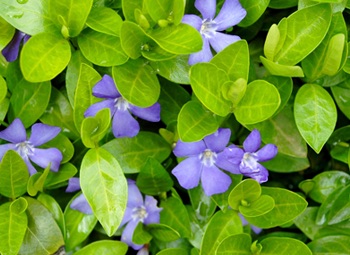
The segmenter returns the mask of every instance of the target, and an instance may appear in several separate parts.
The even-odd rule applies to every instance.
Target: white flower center
[[[216,31],[218,27],[217,23],[211,19],[204,19],[202,22],[201,28],[200,29],[200,33],[206,37],[207,38],[212,38],[216,33]]]
[[[118,98],[117,98],[113,101],[115,102],[114,107],[118,109],[119,110],[124,111],[128,110],[129,106],[129,104],[124,98],[120,97]]]
[[[214,165],[216,161],[217,155],[217,154],[209,149],[207,149],[202,153],[201,153],[199,157],[203,165],[210,167]]]
[[[22,158],[28,158],[28,156],[30,156],[34,154],[34,147],[29,141],[25,141],[20,143],[19,143],[15,145],[16,147],[17,152],[19,153]]]
[[[260,171],[258,167],[258,161],[257,154],[255,153],[245,152],[243,158],[241,162],[241,168],[247,168],[251,169],[252,172],[258,172]]]
[[[147,218],[148,214],[145,207],[142,205],[143,206],[139,206],[132,209],[132,214],[131,216],[133,221],[141,221],[143,223],[145,218]]]

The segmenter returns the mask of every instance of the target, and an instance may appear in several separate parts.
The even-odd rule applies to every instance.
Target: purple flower
[[[139,250],[145,245],[139,245],[132,242],[132,239],[135,229],[140,222],[146,225],[153,223],[159,223],[160,219],[160,211],[163,209],[157,207],[157,200],[152,197],[146,195],[144,200],[141,193],[136,185],[135,181],[128,179],[128,198],[127,207],[125,212],[120,227],[125,226],[121,237],[121,241],[127,244],[135,250]]]
[[[2,54],[8,62],[12,62],[16,60],[18,57],[20,46],[22,42],[24,44],[30,37],[30,36],[22,32],[17,30],[14,35],[12,39],[8,45],[2,50]]]
[[[138,107],[126,101],[121,95],[117,89],[115,84],[112,78],[108,75],[104,75],[102,79],[93,87],[93,95],[97,97],[106,99],[102,101],[94,104],[89,107],[85,112],[84,117],[93,116],[99,111],[104,108],[109,108],[113,117],[112,124],[112,129],[113,133],[116,138],[121,137],[134,137],[139,133],[140,129],[139,123],[135,120],[131,113],[136,116],[142,119],[153,122],[158,122],[160,119],[160,104],[156,103],[150,107],[144,108]]]
[[[0,138],[7,141],[12,143],[0,145],[0,160],[2,159],[5,153],[9,150],[14,150],[22,157],[26,164],[31,175],[37,172],[31,162],[32,161],[40,167],[45,168],[50,164],[50,169],[53,171],[58,171],[62,158],[62,154],[57,148],[53,148],[43,149],[37,147],[51,140],[58,135],[61,129],[58,127],[51,126],[40,123],[34,124],[31,129],[31,134],[29,139],[27,139],[26,129],[20,119],[16,118],[6,129],[0,132]]]
[[[216,11],[216,0],[195,0],[195,6],[201,14],[202,18],[192,14],[183,16],[182,22],[191,25],[199,31],[203,39],[203,46],[202,50],[190,55],[189,62],[190,65],[200,62],[208,62],[213,57],[210,46],[217,52],[219,52],[229,45],[241,39],[239,36],[221,33],[218,31],[223,31],[239,23],[246,15],[246,10],[243,8],[238,0],[226,0],[217,16],[214,18]]]
[[[231,178],[219,169],[220,168],[229,171],[233,173],[234,165],[227,161],[223,154],[223,151],[228,143],[230,138],[231,133],[230,129],[219,129],[216,133],[206,136],[202,141],[186,143],[181,141],[177,142],[173,152],[178,157],[189,157],[182,161],[172,170],[172,174],[176,176],[181,186],[186,189],[191,189],[199,185],[200,180],[206,196],[225,192],[229,187],[231,183]]]
[[[91,214],[93,213],[91,208],[86,199],[83,193],[82,193],[74,199],[70,205],[70,208],[74,209],[86,214]],[[77,177],[73,177],[68,180],[68,185],[66,189],[66,192],[73,192],[78,191],[81,189],[80,184],[80,179]]]
[[[243,143],[243,149],[236,146],[237,145],[232,145],[225,149],[224,153],[227,160],[238,167],[240,173],[246,176],[254,179],[260,183],[266,182],[268,179],[268,172],[266,168],[258,163],[270,160],[276,156],[278,151],[276,145],[272,144],[268,144],[263,147],[259,149],[261,145],[261,139],[260,132],[255,128],[248,136]]]

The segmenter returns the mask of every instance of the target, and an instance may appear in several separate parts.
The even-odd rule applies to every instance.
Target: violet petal
[[[100,81],[96,83],[92,90],[93,95],[100,98],[113,98],[121,97],[121,95],[117,89],[113,79],[112,77],[108,75],[104,75]]]
[[[215,15],[216,11],[216,0],[196,0],[195,2],[195,6],[198,11],[202,14],[203,19],[213,19]]]
[[[14,144],[3,144],[1,145],[0,146],[0,159],[1,161],[3,157],[8,150],[16,150],[16,145]]]
[[[37,123],[33,125],[31,129],[31,135],[29,139],[29,142],[31,142],[31,144],[35,146],[39,146],[51,140],[57,136],[60,133],[61,129],[61,128],[40,123]]]
[[[111,113],[111,115],[112,117],[116,110],[115,106],[114,99],[107,99],[93,104],[85,111],[84,116],[85,117],[95,116],[99,111],[105,108],[109,108]]]
[[[236,164],[240,164],[242,160],[244,155],[244,151],[242,149],[235,146],[230,146],[225,149],[224,149],[223,153],[229,162],[236,165]]]
[[[198,155],[202,153],[207,148],[203,140],[201,140],[197,142],[183,142],[180,140],[178,140],[175,147],[173,151],[174,155],[178,157],[185,157]]]
[[[223,5],[220,11],[214,20],[218,25],[218,27],[217,31],[221,31],[225,30],[230,27],[238,24],[245,17],[247,13],[245,9],[240,4],[239,0],[226,0]]]
[[[230,172],[230,173],[237,174],[241,174],[239,167],[239,162],[238,164],[234,164],[228,160],[225,153],[223,152],[221,152],[217,154],[216,162],[215,165],[221,169],[223,169]]]
[[[247,137],[243,143],[243,147],[246,152],[256,152],[259,148],[261,144],[261,139],[260,132],[256,129],[254,129]]]
[[[221,33],[219,32],[217,32],[214,37],[209,39],[209,42],[210,44],[216,52],[219,52],[226,48],[228,46],[237,41],[241,39],[239,36]]]
[[[182,23],[184,23],[190,25],[199,31],[200,31],[200,29],[202,25],[202,19],[196,15],[191,14],[187,14],[185,15],[184,15],[182,19]]]
[[[61,151],[60,152],[57,148],[53,148],[43,149],[35,148],[34,151],[33,155],[28,155],[30,159],[31,160],[40,167],[45,168],[51,163],[51,165],[50,169],[53,171],[57,172],[58,170],[63,157]]]
[[[113,118],[112,125],[112,129],[113,133],[116,138],[125,137],[133,137],[137,135],[139,133],[140,129],[139,123],[134,119],[128,110],[117,110],[114,115]]]
[[[251,173],[245,175],[251,178],[256,180],[257,182],[262,183],[266,182],[268,179],[269,173],[265,167],[260,164],[258,164],[259,166],[259,170],[261,171]]]
[[[216,132],[212,134],[207,136],[203,139],[206,145],[206,147],[212,151],[217,152],[221,152],[225,148],[229,141],[231,134],[231,130],[228,128],[221,128],[216,131]]]
[[[124,213],[123,219],[122,220],[120,224],[120,227],[124,226],[127,222],[131,221],[132,219],[133,208],[129,207],[127,207]]]
[[[183,188],[187,189],[191,189],[197,186],[198,186],[201,174],[201,171],[202,165],[198,157],[190,157],[182,161],[172,170],[172,174],[176,177],[179,183]]]
[[[138,207],[143,205],[143,198],[141,193],[134,180],[129,179],[127,180],[128,184],[128,199],[127,206],[131,208],[133,208]]]
[[[93,214],[92,210],[90,206],[83,193],[82,193],[74,199],[70,205],[70,208],[74,209],[86,214]]]
[[[276,156],[278,151],[277,146],[273,144],[268,144],[264,146],[261,149],[256,152],[258,159],[258,161],[262,162],[270,160]]]
[[[17,30],[14,35],[12,39],[8,45],[2,50],[2,54],[8,62],[12,62],[16,60],[18,58],[19,52],[20,47],[22,40],[26,34]]]
[[[26,136],[26,131],[24,126],[22,122],[19,118],[17,118],[13,120],[13,121],[8,127],[0,132],[0,139],[2,139],[8,141],[12,143],[18,143],[26,141],[27,137]]]
[[[231,178],[220,170],[214,165],[206,168],[204,165],[201,177],[202,186],[205,194],[208,196],[210,196],[214,194],[219,194],[225,192],[229,187],[232,181]]]
[[[79,191],[81,189],[80,186],[80,179],[77,177],[73,177],[68,180],[68,185],[65,191],[68,192],[72,192]]]
[[[37,171],[32,164],[28,158],[27,157],[22,159],[24,160],[24,161],[28,169],[29,174],[32,175],[36,173],[37,173]]]
[[[145,195],[145,207],[148,214],[146,218],[144,220],[144,224],[160,223],[160,210],[161,212],[162,208],[157,207],[157,201],[154,197]]]
[[[208,62],[212,59],[213,55],[211,51],[208,39],[203,37],[202,35],[203,41],[203,46],[201,51],[197,52],[194,53],[190,55],[188,63],[190,64],[188,65],[193,65],[200,62]]]
[[[160,105],[158,102],[149,107],[143,108],[139,107],[129,104],[129,108],[131,112],[131,113],[140,118],[151,122],[156,122],[160,121]]]
[[[144,246],[142,245],[133,244],[132,239],[135,229],[139,223],[140,222],[131,220],[126,225],[124,229],[121,237],[121,241],[125,243],[129,246],[133,248],[134,250],[138,250],[142,248]]]

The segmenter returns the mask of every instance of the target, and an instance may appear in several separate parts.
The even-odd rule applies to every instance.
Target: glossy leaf
[[[121,45],[123,49],[128,56],[133,59],[137,59],[141,56],[141,52],[145,44],[151,40],[147,35],[142,29],[141,27],[134,23],[129,21],[124,21],[121,25],[120,31],[120,35]]]
[[[350,84],[349,80],[344,80],[346,81],[342,82],[335,86],[332,86],[331,89],[333,97],[337,105],[344,115],[349,119],[350,119]]]
[[[118,228],[123,216],[126,207],[127,197],[127,183],[121,167],[118,162],[109,152],[102,148],[90,149],[85,155],[83,159],[80,171],[80,180],[81,188],[94,213],[106,232],[108,236],[113,235]],[[99,191],[98,193],[94,192],[97,190]]]
[[[134,10],[138,8],[138,9],[142,9],[142,6],[143,0],[122,0],[122,8],[125,19],[131,21],[136,21],[135,18],[134,14]]]
[[[276,157],[269,161],[265,162],[263,162],[263,165],[268,169],[275,172],[284,173],[297,172],[303,170],[304,170],[310,167],[310,163],[309,159],[305,156],[306,157],[294,157],[286,155],[287,154],[278,153]]]
[[[20,65],[23,75],[25,79],[31,82],[41,82],[51,80],[64,70],[64,68],[68,65],[71,55],[71,51],[69,42],[63,38],[58,36],[47,33],[43,33],[32,36],[23,47],[20,57]]]
[[[334,130],[337,118],[337,111],[333,100],[327,92],[326,90],[319,86],[314,84],[306,84],[299,89],[294,102],[294,115],[297,127],[304,139],[313,149],[318,154]]]
[[[120,34],[120,30],[122,23],[122,19],[117,12],[110,8],[104,7],[99,7],[97,8],[92,8],[87,19],[86,24],[86,25],[92,29],[101,33],[103,33],[115,36],[119,36]]]
[[[27,183],[27,193],[31,196],[36,196],[38,192],[43,192],[45,182],[47,177],[50,170],[50,164],[49,166],[45,168],[43,172],[38,172],[30,176],[30,177]]]
[[[251,2],[247,0],[240,1],[240,2],[243,7],[247,12],[247,14],[243,20],[238,24],[241,26],[246,27],[251,25],[259,19],[260,17],[264,12],[268,6],[270,2],[270,0],[259,1],[255,2]]]
[[[180,238],[180,234],[174,229],[164,224],[148,224],[147,227],[147,231],[156,239],[165,242],[169,242],[174,241]]]
[[[5,99],[7,92],[7,85],[5,80],[4,80],[2,76],[0,76],[0,102],[1,102]]]
[[[336,236],[326,236],[315,240],[308,244],[308,246],[314,255],[318,255],[330,253],[335,255],[348,254],[350,251],[350,240],[348,236],[344,235],[340,235]]]
[[[273,198],[267,195],[262,195],[256,200],[247,204],[243,204],[243,203],[239,206],[239,210],[241,214],[245,217],[254,217],[263,215],[269,212],[273,209],[275,205],[274,200]]]
[[[15,33],[15,28],[12,26],[1,17],[0,18],[0,50],[1,50],[10,42],[12,38]]]
[[[0,194],[9,198],[14,199],[22,195],[26,192],[27,188],[27,183],[29,178],[29,174],[28,169],[25,163],[21,157],[18,153],[12,150],[8,150],[3,157],[0,166]]]
[[[217,255],[224,255],[228,254],[235,255],[250,255],[251,253],[251,249],[250,251],[252,241],[250,235],[246,234],[247,233],[244,233],[240,234],[232,235],[224,239],[219,245],[216,252]]]
[[[246,179],[233,188],[229,195],[228,200],[228,202],[231,208],[235,210],[238,210],[240,205],[243,203],[250,203],[255,201],[260,197],[261,193],[261,188],[258,182],[253,179]]]
[[[172,7],[171,9],[173,1],[169,1],[166,3],[161,2],[157,0],[145,0],[144,3],[144,7],[147,11],[151,18],[152,18],[154,22],[158,22],[160,20],[165,20],[169,17]]]
[[[127,253],[128,247],[125,243],[119,241],[107,240],[99,240],[101,241],[96,241],[89,244],[84,247],[78,251],[73,254],[76,255],[97,254],[112,255],[116,254],[120,255],[123,255]]]
[[[294,238],[280,237],[270,237],[263,239],[260,243],[261,246],[262,244],[262,250],[260,254],[265,255],[277,253],[283,255],[311,255],[313,254],[306,244],[305,244],[299,240],[293,239]]]
[[[61,184],[69,179],[74,176],[77,172],[78,171],[74,165],[70,163],[66,163],[66,164],[61,165],[59,171],[57,172],[50,171],[45,181],[45,185],[44,183],[45,188],[49,189],[54,187],[57,185]]]
[[[64,134],[60,133],[57,136],[40,147],[43,148],[56,148],[61,151],[63,157],[61,161],[61,164],[68,162],[73,156],[74,152],[74,147],[72,143]]]
[[[299,66],[291,66],[283,65],[276,63],[261,56],[260,55],[260,59],[264,66],[271,75],[281,76],[286,77],[304,77],[304,74],[302,68]]]
[[[192,189],[188,190],[188,192],[190,199],[191,205],[193,209],[196,219],[199,223],[205,223],[209,221],[211,217],[215,212],[217,208],[217,206],[214,200],[210,197],[205,194],[201,185],[198,185],[198,186]]]
[[[156,255],[188,255],[188,251],[184,249],[180,248],[167,248],[169,249],[165,249],[157,253]]]

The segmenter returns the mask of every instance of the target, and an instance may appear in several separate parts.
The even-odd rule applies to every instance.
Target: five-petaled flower
[[[37,172],[31,162],[32,161],[40,167],[45,168],[50,164],[50,169],[53,171],[58,171],[62,158],[62,153],[56,148],[51,148],[43,149],[38,147],[51,140],[57,136],[61,130],[60,128],[39,123],[34,124],[31,129],[31,134],[29,139],[27,139],[26,129],[20,119],[16,118],[7,128],[0,132],[0,138],[11,143],[0,145],[0,160],[2,159],[5,153],[9,150],[14,150],[22,157],[28,168],[28,170],[31,175]]]
[[[18,57],[21,44],[22,43],[24,44],[30,37],[30,36],[20,31],[16,30],[16,31],[12,39],[2,51],[2,54],[8,62],[12,62],[16,60]]]
[[[91,208],[83,193],[82,193],[79,195],[71,202],[70,207],[71,208],[75,210],[77,210],[85,214],[91,214],[93,213]],[[68,185],[66,189],[66,192],[73,192],[81,190],[80,183],[80,179],[77,177],[73,177],[68,180]]]
[[[159,223],[160,219],[160,212],[162,208],[157,207],[157,200],[151,196],[146,195],[144,200],[140,191],[136,185],[135,181],[128,179],[128,198],[127,207],[122,220],[120,227],[125,226],[121,237],[121,241],[127,244],[135,250],[140,250],[144,245],[139,245],[132,242],[132,239],[135,229],[140,222],[146,225],[153,223]]]
[[[235,145],[231,145],[227,148],[224,151],[225,156],[229,162],[236,166],[235,173],[240,173],[246,176],[254,179],[260,183],[266,182],[268,179],[268,172],[266,168],[259,163],[270,160],[276,156],[278,151],[276,145],[272,144],[267,144],[260,149],[261,143],[261,137],[260,132],[255,128],[247,137],[243,143],[243,148],[239,148],[239,147]]]
[[[84,117],[93,116],[99,111],[104,108],[109,108],[113,117],[112,124],[112,129],[113,133],[116,138],[121,137],[133,137],[137,135],[140,131],[140,127],[138,121],[134,119],[131,113],[136,116],[147,121],[156,122],[160,121],[160,104],[156,103],[149,107],[143,108],[133,105],[123,98],[117,89],[116,85],[113,80],[109,75],[104,75],[102,79],[93,87],[93,96],[106,99],[102,101],[94,104],[89,107],[85,112]]]
[[[219,33],[239,23],[246,15],[246,10],[243,8],[238,0],[226,0],[217,16],[214,18],[216,11],[216,0],[195,0],[195,6],[201,14],[202,18],[196,15],[191,14],[189,15],[184,15],[182,22],[191,25],[199,31],[203,39],[203,45],[202,50],[190,55],[189,60],[189,64],[192,65],[199,62],[208,62],[213,56],[210,46],[217,52],[219,52],[231,44],[241,39],[239,36]]]
[[[229,187],[231,183],[231,178],[226,173],[222,172],[219,168],[229,171],[234,168],[234,165],[227,161],[223,154],[223,151],[226,147],[229,141],[231,133],[230,129],[219,129],[216,133],[206,136],[203,140],[196,142],[185,142],[179,141],[177,142],[173,152],[178,157],[189,157],[182,161],[172,170],[172,174],[177,178],[181,186],[186,189],[191,189],[199,185],[200,180],[205,194],[208,196],[225,192]]]

